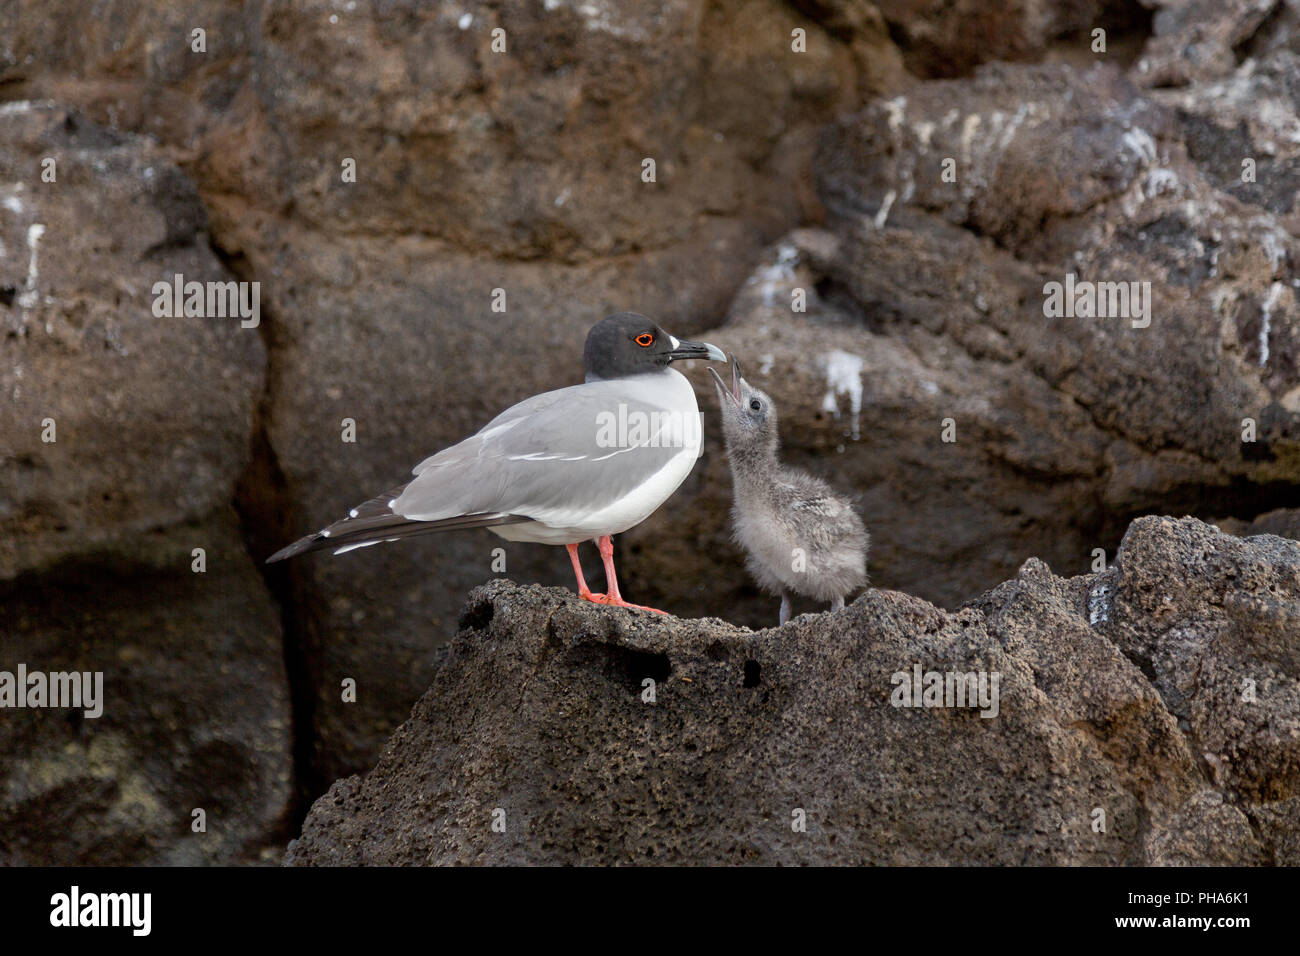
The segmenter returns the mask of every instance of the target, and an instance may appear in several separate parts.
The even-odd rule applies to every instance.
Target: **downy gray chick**
[[[708,368],[718,390],[724,435],[733,478],[733,518],[735,539],[745,551],[747,568],[761,588],[781,598],[779,623],[784,624],[791,614],[790,591],[830,603],[832,612],[843,607],[846,594],[865,585],[868,535],[853,506],[821,479],[778,462],[777,409],[769,396],[745,382],[734,356],[729,356],[733,376],[730,389],[712,367]]]

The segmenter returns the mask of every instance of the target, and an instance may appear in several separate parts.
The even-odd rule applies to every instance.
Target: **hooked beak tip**
[[[669,361],[684,360],[727,361],[726,356],[719,348],[709,343],[674,340],[674,348],[668,353]]]

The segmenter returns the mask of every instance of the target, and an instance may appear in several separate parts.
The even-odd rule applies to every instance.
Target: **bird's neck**
[[[774,475],[778,467],[776,441],[766,441],[761,443],[739,447],[729,450],[729,458],[733,474],[737,479],[755,479]]]

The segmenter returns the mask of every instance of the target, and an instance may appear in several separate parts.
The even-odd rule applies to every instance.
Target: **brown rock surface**
[[[192,183],[154,143],[98,127],[67,108],[41,104],[0,103],[0,388],[6,399],[0,406],[0,670],[103,672],[104,715],[90,720],[77,710],[4,710],[0,730],[0,864],[232,863],[274,856],[290,810],[292,734],[280,615],[248,553],[231,502],[248,457],[254,409],[263,385],[265,354],[260,334],[234,318],[157,318],[152,311],[154,283],[181,273],[187,281],[230,280],[207,243],[204,210]],[[190,831],[195,808],[207,813],[207,832]],[[55,159],[55,181],[39,179],[45,157]],[[195,548],[203,548],[207,571],[193,572]]]
[[[1261,600],[1288,607],[1300,599],[1300,546],[1271,536],[1237,540],[1193,519],[1143,518],[1131,525],[1114,566],[1104,573],[1063,580],[1034,558],[1011,580],[954,613],[896,593],[870,590],[843,612],[799,617],[784,627],[754,633],[714,619],[681,620],[592,607],[558,591],[496,581],[473,592],[446,664],[369,774],[339,781],[314,807],[286,860],[293,864],[595,863],[1094,864],[1239,864],[1295,861],[1298,632],[1242,630],[1235,607]],[[960,707],[905,708],[894,705],[895,676],[918,665],[925,671],[999,674],[997,715]],[[1248,676],[1259,680],[1255,699],[1244,701],[1235,684]]]
[[[3,631],[0,671],[101,672],[103,685],[102,716],[85,717],[84,708],[4,709],[0,726],[0,865],[222,865],[275,860],[290,821],[292,774],[290,707],[278,614],[244,548],[233,513],[227,507],[204,522],[148,533],[108,555],[94,552],[0,584]],[[206,572],[192,572],[193,548],[206,549]],[[203,832],[196,832],[194,810],[203,810]]]
[[[685,336],[716,322],[761,246],[818,208],[807,168],[817,127],[902,75],[880,17],[858,14],[832,34],[797,11],[777,2],[709,5],[697,2],[466,5],[463,12],[414,2],[348,7],[321,1],[298,6],[127,4],[108,23],[45,20],[34,5],[19,5],[18,23],[43,22],[7,40],[8,79],[24,94],[67,98],[105,121],[156,135],[184,160],[210,210],[216,246],[246,278],[264,281],[271,377],[264,405],[261,474],[280,476],[283,494],[244,504],[260,525],[292,538],[402,478],[412,465],[524,396],[580,380],[580,345],[587,328],[608,312],[635,307]],[[290,586],[316,698],[316,769],[325,780],[366,763],[431,675],[429,635],[444,632],[468,589],[488,575],[495,540],[482,532],[347,561],[298,562]],[[557,585],[567,579],[564,556],[515,546],[508,554],[509,573]],[[359,708],[340,712],[337,688],[345,676],[361,685]],[[789,34],[798,25],[808,32],[807,53],[792,53]],[[357,421],[357,444],[339,441],[344,417]],[[266,555],[285,542],[263,532],[255,544]],[[189,48],[193,28],[206,29],[206,53]],[[505,30],[506,53],[492,52],[492,30]],[[356,160],[356,183],[341,181],[346,158]],[[645,158],[656,160],[655,182],[642,182]],[[506,312],[492,311],[495,289],[504,289]]]
[[[1292,526],[1272,513],[1295,502],[1300,433],[1293,232],[1300,122],[1290,90],[1296,17],[1283,2],[962,2],[801,0],[422,4],[118,2],[87,16],[79,3],[21,0],[0,7],[0,188],[0,315],[6,333],[0,455],[0,579],[23,573],[29,589],[70,561],[111,563],[157,530],[219,525],[233,497],[255,561],[406,474],[410,466],[527,394],[577,381],[583,333],[607,311],[637,308],[676,332],[729,346],[780,404],[788,459],[858,496],[873,539],[872,580],[951,608],[1010,576],[1033,554],[1065,573],[1084,572],[1141,513],[1194,513],[1233,528]],[[266,579],[284,615],[301,790],[312,793],[371,760],[433,676],[434,656],[467,592],[492,574],[492,549],[505,546],[511,578],[567,586],[564,554],[475,533],[298,562]],[[710,421],[714,394],[696,368],[709,447],[672,505],[618,542],[627,595],[677,612],[766,625],[776,609],[747,583],[725,525],[731,488]],[[262,327],[170,326],[147,315],[151,281],[177,270],[262,282]],[[1146,330],[1118,320],[1044,318],[1042,286],[1065,277],[1151,281],[1155,310]],[[1170,859],[1217,838],[1171,822],[1158,844]],[[37,282],[28,290],[28,226],[40,222]],[[61,156],[58,191],[42,186],[37,161]],[[1091,27],[1107,29],[1109,53],[1089,52]],[[47,413],[58,420],[59,444],[38,440]],[[808,313],[790,312],[793,288],[808,291]],[[339,699],[345,678],[359,682],[356,705]],[[356,420],[357,443],[340,441],[342,418]],[[791,52],[793,28],[807,30],[807,53]],[[641,181],[643,159],[656,159],[656,182]],[[206,53],[189,47],[194,28],[206,30]],[[505,30],[507,53],[491,51],[494,28]],[[1257,423],[1257,441],[1241,441],[1245,418]],[[958,182],[939,175],[951,156]],[[263,621],[272,648],[279,621]]]
[[[152,286],[182,273],[187,281],[223,281],[231,278],[212,253],[205,231],[205,212],[192,183],[154,144],[95,126],[67,108],[37,104],[0,104],[0,349],[5,360],[0,365],[0,434],[5,435],[0,472],[0,580],[47,566],[58,559],[132,540],[152,529],[197,520],[229,504],[236,479],[245,467],[254,408],[263,384],[265,354],[259,332],[234,318],[156,318]],[[42,160],[55,160],[56,182],[41,182]]]
[[[737,354],[780,408],[786,456],[858,495],[874,543],[869,567],[875,581],[952,607],[1013,570],[1032,553],[1071,573],[1091,567],[1097,549],[1111,552],[1131,517],[1165,509],[1251,516],[1294,500],[1299,432],[1295,378],[1300,341],[1294,316],[1294,239],[1285,218],[1220,190],[1190,157],[1174,112],[1142,95],[1113,68],[991,65],[970,80],[925,83],[835,125],[819,159],[823,193],[834,215],[825,229],[794,231],[769,249],[733,301],[726,323],[707,337]],[[628,535],[636,593],[687,614],[737,607],[745,624],[769,622],[771,601],[756,603],[727,538],[729,480],[714,435],[705,460],[681,495],[689,506],[662,512]],[[1045,288],[1071,274],[1079,281],[1149,283],[1150,317],[1047,317]],[[686,552],[717,560],[720,570],[704,574]],[[956,182],[940,177],[945,158],[955,160]],[[807,295],[807,312],[791,311],[797,294]],[[1270,196],[1286,189],[1285,182],[1269,182]],[[702,408],[717,400],[701,387]]]

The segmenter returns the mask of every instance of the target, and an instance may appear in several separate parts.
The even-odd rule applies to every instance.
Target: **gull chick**
[[[847,594],[865,585],[868,535],[853,506],[821,479],[778,462],[779,441],[776,408],[770,396],[746,383],[734,356],[729,356],[733,376],[730,388],[712,367],[708,368],[718,390],[725,441],[733,479],[733,518],[735,539],[745,551],[747,568],[762,589],[781,598],[779,622],[784,625],[791,615],[791,591],[831,604],[831,611],[842,609]]]

